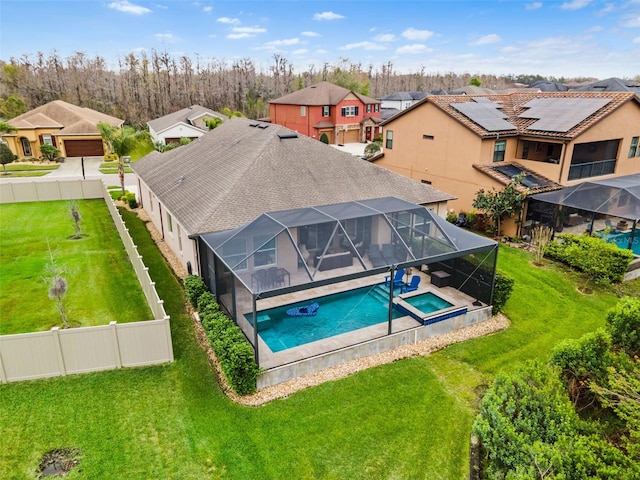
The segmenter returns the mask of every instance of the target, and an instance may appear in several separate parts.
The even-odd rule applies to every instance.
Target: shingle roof
[[[190,234],[197,234],[228,230],[249,222],[266,212],[391,196],[396,196],[413,203],[427,204],[451,200],[455,197],[397,174],[302,135],[296,136],[295,132],[284,127],[238,118],[233,118],[189,144],[165,153],[153,152],[131,166],[135,172]]]
[[[411,100],[412,101],[421,100],[429,94],[428,92],[415,92],[401,91],[399,92],[395,92],[388,95],[380,98],[380,100],[393,101],[407,101]]]
[[[18,129],[51,128],[61,128],[58,134],[100,134],[96,124],[102,122],[108,123],[113,126],[121,126],[125,121],[87,108],[78,106],[59,100],[55,100],[32,110],[12,119],[11,120],[11,125]]]
[[[193,120],[198,118],[206,114],[218,117],[222,119],[227,119],[226,115],[220,113],[199,105],[192,105],[192,106],[185,108],[156,119],[152,120],[146,123],[155,131],[160,132],[179,123],[184,123],[199,128],[193,124]]]
[[[324,81],[311,86],[270,101],[270,103],[277,104],[315,106],[336,105],[351,93],[357,97],[365,104],[380,104],[378,100],[369,97],[347,89],[329,82]]]
[[[595,82],[587,85],[583,85],[573,88],[574,91],[589,91],[612,92],[622,92],[626,91],[635,93],[636,95],[640,95],[640,82],[632,80],[623,80],[619,78],[612,77],[607,79]]]
[[[520,135],[552,137],[564,139],[572,139],[579,135],[627,102],[634,101],[640,104],[640,98],[634,94],[629,92],[522,92],[517,91],[506,94],[482,95],[473,96],[463,95],[431,95],[382,123],[386,125],[398,118],[411,112],[425,103],[430,103],[454,118],[481,137],[510,136]],[[539,118],[526,118],[522,115],[531,109],[526,104],[536,99],[595,99],[609,99],[608,103],[570,128],[566,131],[548,131],[529,129],[533,124],[539,121]],[[460,110],[452,106],[466,102],[493,102],[499,106],[499,111],[505,115],[505,120],[513,125],[514,129],[494,130],[490,131],[463,114]]]

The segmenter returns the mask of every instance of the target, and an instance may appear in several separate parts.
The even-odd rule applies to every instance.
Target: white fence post
[[[66,376],[66,371],[63,354],[62,353],[62,348],[60,342],[59,331],[59,327],[54,327],[51,329],[52,335],[52,339],[54,343],[54,347],[56,354],[57,359],[60,372],[61,376]]]
[[[114,348],[114,354],[116,362],[116,368],[122,368],[122,362],[121,358],[118,338],[117,333],[117,322],[112,320],[109,324]]]

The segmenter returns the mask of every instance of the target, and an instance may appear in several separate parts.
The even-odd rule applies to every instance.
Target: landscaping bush
[[[626,297],[621,300],[615,307],[608,311],[606,318],[608,329],[611,335],[613,343],[624,350],[632,358],[637,355],[640,355],[640,299],[636,298]]]
[[[502,311],[512,292],[514,283],[513,279],[497,271],[496,272],[493,296],[493,313],[496,314]]]
[[[138,207],[138,204],[136,198],[135,193],[131,192],[126,192],[124,196],[120,197],[122,201],[128,204],[129,208],[134,209]]]
[[[219,361],[224,374],[235,392],[241,395],[252,393],[256,390],[256,381],[260,371],[255,361],[253,348],[248,342],[240,328],[228,317],[221,311],[215,300],[215,296],[209,291],[201,277],[196,275],[189,275],[184,281],[186,294],[191,304],[196,307],[208,339]]]
[[[624,250],[599,238],[584,235],[566,234],[560,234],[555,238],[559,241],[550,243],[546,250],[546,256],[557,260],[581,271],[591,280],[600,285],[607,285],[613,282],[621,282],[633,258],[632,251]]]
[[[201,295],[207,291],[208,289],[206,285],[201,277],[197,275],[188,275],[184,280],[185,291],[188,299],[191,305],[195,308],[197,308],[197,302]]]

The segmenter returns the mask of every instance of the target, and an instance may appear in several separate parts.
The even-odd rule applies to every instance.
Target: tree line
[[[528,84],[545,78],[539,75],[493,75],[428,72],[423,67],[414,73],[404,74],[396,72],[391,61],[377,68],[341,59],[337,64],[309,65],[306,70],[297,72],[286,58],[278,54],[273,54],[273,64],[260,70],[250,57],[229,62],[223,60],[194,58],[184,55],[178,58],[165,51],[153,51],[130,53],[118,59],[116,69],[109,68],[105,59],[99,56],[92,58],[80,51],[63,59],[55,50],[46,56],[43,52],[0,61],[0,116],[9,119],[51,101],[59,99],[123,119],[129,125],[144,125],[147,121],[195,104],[219,111],[225,108],[240,112],[250,118],[268,117],[268,101],[321,81],[328,81],[376,99],[397,91],[417,91],[452,90],[474,83],[494,89],[502,89],[515,82]]]

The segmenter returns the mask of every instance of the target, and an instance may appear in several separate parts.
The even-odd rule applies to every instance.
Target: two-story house
[[[525,176],[522,187],[531,193],[571,186],[586,180],[621,176],[640,172],[640,99],[632,92],[514,92],[513,93],[478,96],[432,95],[383,122],[384,135],[383,152],[372,160],[378,165],[456,196],[456,200],[449,202],[449,207],[458,211],[469,211],[478,190],[501,189],[514,176],[522,172]],[[515,234],[516,226],[511,224],[511,230],[503,233]]]
[[[270,101],[270,122],[286,127],[301,134],[320,140],[323,134],[327,136],[328,144],[339,144],[365,142],[370,141],[381,132],[380,101],[325,81],[289,94],[274,100]]]

